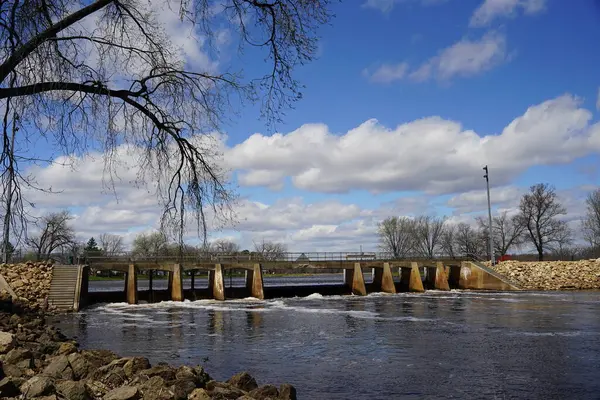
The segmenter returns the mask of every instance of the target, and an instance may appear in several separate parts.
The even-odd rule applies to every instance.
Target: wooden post
[[[135,264],[129,264],[128,270],[126,276],[126,295],[128,304],[138,304],[137,278],[137,272],[138,270]]]
[[[191,290],[194,291],[195,289],[195,270],[191,270]]]
[[[253,264],[253,270],[246,270],[246,288],[249,290],[250,296],[263,300],[264,298],[264,289],[262,272],[262,268],[260,264]]]
[[[409,287],[409,291],[414,292],[424,292],[424,289],[419,269],[418,265],[416,262],[412,262],[411,265]]]
[[[437,262],[436,264],[435,281],[435,289],[440,290],[450,290],[448,279],[445,268],[442,262]]]
[[[224,278],[223,269],[221,264],[215,264],[215,269],[210,271],[209,272],[209,289],[212,294],[214,299],[219,300],[225,300],[224,283]]]
[[[366,287],[365,286],[364,277],[360,263],[355,263],[354,265],[352,285],[352,294],[364,296],[367,295]]]
[[[184,301],[183,291],[182,268],[181,264],[175,264],[172,266],[171,277],[172,277],[171,282],[171,301]]]

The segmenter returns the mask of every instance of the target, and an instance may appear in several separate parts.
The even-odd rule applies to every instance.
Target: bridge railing
[[[290,252],[274,254],[248,253],[239,253],[233,254],[212,252],[208,253],[177,255],[168,255],[146,256],[137,255],[132,253],[123,253],[107,256],[90,256],[86,258],[85,262],[91,265],[95,264],[139,262],[148,263],[155,263],[159,264],[171,262],[178,262],[183,264],[192,263],[228,263],[269,262],[286,262],[304,264],[310,264],[311,262],[330,261],[338,261],[342,262],[353,261],[394,260],[399,260],[402,258],[394,257],[393,253],[381,252]],[[404,259],[417,260],[421,259],[426,260],[431,258],[416,256],[411,256]]]

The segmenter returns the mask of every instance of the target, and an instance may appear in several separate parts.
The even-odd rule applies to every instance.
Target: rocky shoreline
[[[287,383],[277,387],[270,385],[259,386],[253,377],[243,371],[223,383],[212,379],[201,366],[192,367],[186,366],[174,367],[162,362],[152,366],[147,358],[139,357],[121,357],[108,350],[79,350],[76,342],[68,339],[57,329],[46,324],[43,311],[31,307],[25,302],[11,300],[5,295],[0,295],[0,399],[81,400],[101,399],[106,400],[207,400],[211,399],[266,400],[296,400],[296,389]]]
[[[526,290],[540,290],[544,291],[565,290],[595,290],[600,289],[600,259],[594,260],[566,261],[529,262],[509,261],[504,261],[498,264],[493,267],[496,271]]]

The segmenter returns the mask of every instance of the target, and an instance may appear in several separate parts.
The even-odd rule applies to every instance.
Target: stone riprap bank
[[[600,259],[594,260],[566,261],[529,262],[507,261],[502,262],[493,267],[496,271],[518,284],[524,289],[529,290],[587,290],[600,289]]]
[[[0,399],[87,400],[97,399],[112,400],[184,400],[237,399],[241,400],[296,399],[296,392],[293,386],[286,384],[277,387],[270,385],[258,386],[255,379],[247,373],[239,373],[226,382],[215,381],[199,366],[193,367],[183,366],[176,368],[165,364],[151,365],[147,358],[139,357],[120,357],[112,352],[104,350],[79,350],[76,343],[68,340],[56,328],[46,325],[43,314],[28,308],[26,304],[11,301],[7,296],[0,295]]]
[[[50,289],[53,269],[52,264],[41,262],[29,262],[31,263],[11,264],[0,264],[0,273],[5,279],[19,298],[27,300],[31,306],[35,305],[40,307],[45,308]],[[0,293],[2,289],[0,286]]]

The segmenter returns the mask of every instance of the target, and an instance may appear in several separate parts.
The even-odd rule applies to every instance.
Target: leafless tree
[[[433,258],[440,246],[445,223],[445,218],[441,218],[429,216],[421,216],[416,219],[413,230],[415,241],[415,247],[419,254],[424,257]]]
[[[123,252],[125,248],[123,238],[122,236],[108,233],[102,233],[99,238],[99,244],[105,255],[111,256],[119,253]]]
[[[586,199],[586,214],[582,222],[582,227],[584,239],[587,241],[592,248],[596,247],[600,247],[600,189],[597,189],[590,193],[589,193]]]
[[[414,220],[407,217],[389,217],[378,224],[378,232],[381,251],[392,253],[393,257],[399,259],[406,258],[415,246],[414,228],[415,224]]]
[[[519,247],[523,242],[524,238],[523,234],[525,227],[520,221],[517,216],[511,217],[508,216],[508,212],[505,211],[492,218],[492,234],[494,247],[494,251],[499,257],[506,255],[512,247]],[[488,237],[488,220],[481,217],[477,217],[477,221],[483,236]]]
[[[564,241],[568,233],[568,227],[565,221],[558,219],[559,216],[566,214],[566,209],[559,202],[554,188],[546,184],[537,184],[530,187],[530,193],[526,193],[521,199],[519,209],[518,222],[524,226],[529,239],[536,249],[538,254],[538,260],[542,261],[544,258],[544,252],[551,249],[561,241]]]
[[[134,256],[141,257],[154,257],[154,258],[166,255],[168,243],[168,240],[166,236],[163,232],[155,232],[151,233],[143,233],[136,236],[133,242],[132,252]]]
[[[214,251],[219,253],[222,255],[233,255],[239,252],[239,245],[231,241],[224,239],[219,239],[212,242],[212,247]]]
[[[482,232],[475,229],[468,224],[464,223],[460,223],[456,225],[455,242],[456,249],[459,254],[463,256],[479,256],[485,253],[485,243]]]
[[[93,151],[103,152],[106,169],[106,184],[113,189],[120,145],[137,150],[131,152],[139,168],[138,183],[157,183],[157,194],[164,211],[162,220],[164,230],[172,228],[182,244],[187,210],[195,214],[199,234],[206,236],[206,211],[211,210],[211,217],[232,218],[232,192],[227,184],[225,173],[216,161],[219,157],[218,142],[207,133],[217,130],[237,106],[247,100],[261,102],[263,115],[270,124],[279,121],[285,110],[301,97],[301,86],[293,77],[294,68],[313,59],[317,49],[317,27],[330,22],[329,0],[168,0],[164,2],[135,0],[46,0],[38,1],[0,0],[0,107],[5,116],[19,115],[20,129],[15,143],[23,146],[42,139],[54,155],[81,156]],[[222,27],[239,34],[240,56],[245,45],[252,48],[251,55],[266,58],[266,74],[243,79],[239,72],[217,72],[209,66],[187,61],[168,36],[157,6],[164,3],[178,14],[188,30],[204,39],[208,53],[215,54],[217,38]],[[13,118],[3,118],[5,155],[10,153],[10,128]],[[25,182],[13,178],[13,191]],[[9,213],[19,213],[14,207]],[[31,153],[29,160],[37,160]]]
[[[452,258],[456,257],[456,225],[452,224],[446,224],[443,231],[440,242],[440,246],[444,254]]]
[[[263,240],[259,243],[254,242],[255,252],[259,254],[263,260],[270,261],[279,260],[284,259],[287,248],[286,244],[267,241]]]
[[[35,252],[37,260],[47,260],[50,256],[52,252],[59,248],[72,245],[75,241],[75,232],[69,223],[73,218],[69,212],[65,211],[47,214],[36,221],[36,233],[29,235],[26,242]]]

